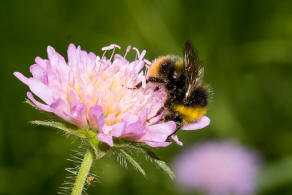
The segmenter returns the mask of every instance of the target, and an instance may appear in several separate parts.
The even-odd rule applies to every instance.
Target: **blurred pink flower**
[[[14,75],[25,84],[29,86],[31,92],[27,92],[27,97],[39,108],[44,111],[53,113],[65,120],[83,129],[91,128],[98,131],[97,137],[101,141],[113,146],[113,137],[120,138],[124,138],[138,142],[143,142],[153,147],[169,146],[170,142],[166,139],[175,132],[176,128],[175,122],[171,121],[164,122],[160,120],[164,113],[156,116],[157,111],[165,104],[167,96],[165,89],[162,87],[155,91],[156,84],[150,83],[146,84],[145,75],[143,69],[150,62],[144,58],[146,51],[144,50],[140,53],[135,47],[134,49],[137,53],[135,61],[129,62],[126,58],[127,53],[132,49],[129,45],[124,56],[117,54],[113,55],[116,48],[121,49],[118,45],[113,44],[101,49],[105,52],[102,57],[96,56],[94,53],[81,50],[80,46],[76,47],[71,43],[68,48],[68,62],[49,45],[47,49],[48,55],[48,59],[43,59],[37,56],[35,60],[36,64],[30,65],[30,71],[34,77],[28,78],[16,71]],[[209,118],[203,117],[202,119],[190,124],[193,129],[203,128],[209,124]],[[138,89],[128,89],[135,86],[138,82],[142,82],[142,87]],[[106,58],[105,53],[110,50],[112,51],[110,58]],[[34,98],[33,94],[40,98],[43,102],[38,101]],[[177,143],[181,144],[175,135],[172,136]]]
[[[226,195],[230,194],[243,195],[248,195],[253,194],[256,182],[256,178],[258,170],[258,165],[256,155],[252,152],[246,150],[236,143],[230,142],[207,142],[193,147],[177,157],[175,161],[175,170],[178,183],[184,188],[190,190],[202,190],[212,195]]]

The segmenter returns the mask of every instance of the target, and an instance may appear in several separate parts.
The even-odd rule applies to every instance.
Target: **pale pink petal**
[[[89,121],[91,128],[96,129],[94,130],[102,129],[104,125],[104,115],[102,109],[102,107],[97,105],[95,106],[90,108],[89,111],[88,115],[89,119]]]
[[[166,112],[162,112],[161,114],[153,118],[151,118],[151,119],[148,123],[150,124],[148,125],[156,124],[159,120],[160,122],[160,120],[165,113]]]
[[[170,145],[172,143],[170,142],[154,142],[146,141],[145,143],[150,146],[153,147],[166,147]]]
[[[54,48],[53,48],[50,46],[47,47],[48,58],[50,62],[50,63],[53,67],[57,67],[59,64],[58,60],[58,56],[54,54],[56,53]]]
[[[139,61],[136,66],[135,68],[135,72],[138,73],[139,73],[144,66],[144,61]]]
[[[106,135],[102,133],[98,133],[97,136],[98,140],[102,141],[102,142],[106,143],[110,146],[113,147],[114,146],[112,136],[110,135]]]
[[[175,132],[176,128],[176,126],[175,122],[171,121],[163,123],[154,125],[147,127],[147,131],[146,132],[143,136],[138,139],[138,141],[144,142],[148,141],[153,142],[164,142],[171,134]]]
[[[79,127],[85,127],[87,126],[86,113],[86,109],[87,109],[85,104],[79,101],[78,101],[74,102],[74,103],[71,108],[71,116],[75,122]]]
[[[96,56],[93,52],[89,52],[88,57],[88,58],[90,62],[90,64],[95,65],[96,60]]]
[[[139,121],[139,117],[133,114],[130,114],[126,116],[121,120],[127,124],[130,124],[135,123]]]
[[[46,85],[40,81],[36,79],[32,78],[29,78],[28,80],[28,84],[31,91],[46,103],[49,105],[54,101],[53,90]]]
[[[15,72],[12,74],[16,77],[22,82],[27,85],[28,85],[28,78],[23,75],[23,74],[19,72]]]
[[[185,125],[180,129],[184,130],[196,130],[201,129],[209,125],[210,121],[210,119],[206,116],[204,116],[202,117],[198,120],[192,123]]]
[[[125,128],[123,132],[123,136],[122,134],[123,137],[134,136],[138,136],[144,133],[146,129],[146,127],[142,124],[139,122],[136,123],[128,124]]]
[[[182,146],[184,144],[177,138],[179,137],[175,134],[174,133],[171,137],[178,145]]]
[[[49,107],[51,106],[46,105],[41,103],[36,100],[35,99],[33,96],[31,92],[27,92],[27,97],[40,109],[47,112],[52,112],[51,108]]]
[[[77,62],[76,57],[77,59],[76,53],[76,49],[75,45],[71,43],[68,48],[67,52],[68,56],[68,64],[71,66],[76,66]]]
[[[113,124],[112,131],[112,135],[115,137],[121,137],[123,134],[124,130],[126,126],[126,123],[125,122],[121,122],[119,123],[118,123],[114,125]]]
[[[69,116],[70,114],[70,107],[67,102],[60,98],[58,99],[50,105],[50,107],[52,111],[53,112],[58,116],[67,121],[71,122],[71,117]]]
[[[104,125],[102,129],[99,129],[99,131],[107,135],[111,134],[112,130],[113,130],[113,126],[109,125]]]
[[[48,84],[48,79],[46,70],[41,66],[38,64],[34,64],[30,66],[30,72],[32,73],[33,77],[34,78],[41,81],[42,82],[46,85]]]
[[[36,64],[37,64],[45,70],[47,70],[48,64],[48,60],[45,60],[39,57],[36,57],[35,60]]]
[[[148,109],[146,108],[142,110],[139,117],[140,121],[142,124],[146,122],[147,118]]]
[[[56,74],[62,74],[59,79],[60,80],[67,80],[68,75],[68,70],[69,70],[66,62],[63,56],[61,56],[58,52],[54,51],[56,50],[50,46],[47,47],[48,56],[50,64],[52,67],[56,72]]]

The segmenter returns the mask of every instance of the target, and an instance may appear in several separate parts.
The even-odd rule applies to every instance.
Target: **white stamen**
[[[144,75],[142,78],[142,88],[146,89],[144,88],[146,88],[146,79]]]
[[[152,64],[151,63],[149,60],[145,59],[142,60],[148,65]]]
[[[108,46],[102,48],[102,52],[103,51],[111,50],[115,48],[115,44],[112,44]]]
[[[139,50],[135,47],[132,47],[134,48],[132,49],[136,51],[136,55],[135,60],[138,58],[139,59],[140,58],[140,54]]]
[[[144,66],[144,61],[139,61],[135,67],[135,71],[136,73],[140,72],[140,71]]]
[[[115,51],[115,46],[111,55],[110,60],[110,62],[113,56]]]
[[[142,60],[146,54],[146,50],[143,50],[139,57],[139,60]]]
[[[103,59],[107,51],[108,50],[105,50],[101,58],[102,59]]]
[[[116,44],[112,44],[108,46],[102,48],[102,51],[105,51],[103,54],[102,58],[102,60],[105,54],[106,54],[106,50],[107,52],[108,50],[112,50],[112,49],[115,50],[115,48],[121,49],[120,48],[120,46]],[[113,51],[113,52],[110,59],[110,61],[113,56],[114,52],[114,51]]]
[[[131,49],[131,46],[129,45],[126,50],[125,55],[124,53],[124,58],[126,58],[126,56]]]

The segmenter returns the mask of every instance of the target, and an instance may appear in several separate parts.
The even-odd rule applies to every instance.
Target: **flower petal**
[[[99,140],[106,143],[110,146],[113,147],[114,146],[112,136],[110,135],[106,135],[102,133],[98,133],[97,136],[98,140]]]
[[[32,73],[33,77],[34,78],[41,81],[42,82],[46,85],[48,84],[48,79],[46,70],[42,68],[39,64],[34,64],[30,66],[30,72]]]
[[[181,146],[184,144],[177,138],[179,137],[175,134],[170,137],[179,145]]]
[[[152,147],[166,147],[170,145],[172,143],[170,142],[153,142],[145,141],[147,142],[143,142]]]
[[[96,129],[94,130],[101,129],[102,129],[104,125],[104,116],[103,111],[101,106],[96,105],[96,106],[90,108],[88,113],[89,121],[91,128]]]
[[[70,112],[70,107],[67,102],[60,98],[58,99],[50,105],[50,107],[52,111],[53,112],[58,116],[67,121],[71,122],[71,118],[73,118],[69,116]]]
[[[68,62],[69,66],[77,66],[77,59],[76,59],[77,57],[76,52],[76,48],[74,44],[70,43],[67,51],[68,57]]]
[[[52,111],[50,107],[50,106],[44,104],[39,102],[36,100],[35,99],[33,96],[34,95],[30,92],[27,92],[27,97],[40,109],[47,112],[52,112]]]
[[[141,112],[139,117],[140,121],[142,124],[146,122],[147,118],[148,110],[147,108],[144,108]]]
[[[31,91],[46,103],[49,105],[54,102],[53,92],[51,88],[50,88],[46,85],[40,81],[36,79],[32,78],[29,78],[28,80],[28,84]]]
[[[123,134],[124,130],[126,126],[126,123],[124,122],[120,122],[118,123],[114,125],[113,124],[112,131],[112,135],[115,137],[121,137]]]
[[[144,125],[139,122],[135,123],[129,124],[125,127],[122,137],[124,137],[133,136],[133,137],[142,135],[145,132],[146,128]]]
[[[86,109],[87,109],[85,104],[80,101],[76,101],[76,103],[75,101],[71,108],[71,116],[77,125],[82,128],[87,126],[86,113]]]
[[[23,75],[23,74],[19,72],[15,72],[12,74],[16,77],[22,82],[27,85],[28,85],[28,78]]]
[[[143,136],[138,139],[138,141],[143,142],[165,142],[165,141],[171,134],[175,132],[176,128],[176,126],[175,122],[171,121],[170,121],[163,123],[154,125],[147,127],[147,131],[146,132]]]
[[[204,116],[202,117],[198,120],[192,123],[185,125],[180,129],[184,130],[196,130],[201,129],[209,125],[210,121],[210,119],[208,117]]]

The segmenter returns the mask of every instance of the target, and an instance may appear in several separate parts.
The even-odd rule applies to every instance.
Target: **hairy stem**
[[[87,149],[86,153],[85,154],[82,162],[77,176],[72,190],[72,195],[81,195],[89,172],[92,164],[93,163],[94,155],[90,149]]]

